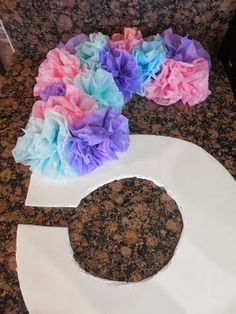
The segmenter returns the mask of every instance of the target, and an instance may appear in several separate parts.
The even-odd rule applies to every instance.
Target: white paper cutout
[[[218,194],[223,207],[227,205],[221,201],[221,199],[225,199],[224,195],[230,188],[235,190],[235,186],[231,184],[234,181],[225,168],[220,164],[210,155],[197,145],[178,139],[169,137],[150,135],[131,135],[131,143],[128,152],[120,155],[120,161],[108,162],[88,175],[63,182],[59,182],[54,180],[50,180],[38,175],[32,174],[26,201],[26,205],[32,206],[51,207],[77,207],[82,199],[97,188],[116,179],[131,177],[137,177],[152,180],[157,186],[164,186],[167,191],[176,201],[181,206],[185,206],[192,211],[193,204],[200,202],[202,198],[206,198],[207,203],[209,192],[213,196]],[[193,213],[193,221],[199,220],[198,213]],[[224,186],[215,183],[224,180]],[[211,203],[210,206],[214,206],[218,201]],[[191,193],[194,189],[195,193]]]
[[[26,305],[32,314],[78,314],[185,314],[236,314],[236,252],[235,248],[236,232],[236,183],[224,167],[205,151],[196,145],[177,139],[159,136],[132,135],[129,152],[120,156],[120,161],[108,163],[87,176],[78,178],[72,181],[60,183],[32,175],[26,205],[53,206],[76,206],[83,197],[102,185],[115,179],[133,176],[150,179],[158,185],[165,187],[167,191],[179,204],[184,223],[183,231],[174,256],[169,264],[150,280],[140,283],[117,286],[83,273],[74,260],[69,241],[67,228],[44,227],[19,225],[17,236],[17,262],[19,281]]]
[[[214,238],[211,234],[213,226],[203,231],[192,231],[185,225],[186,230],[182,236],[177,250],[171,262],[150,280],[139,283],[133,283],[118,286],[92,276],[83,272],[73,259],[72,251],[70,246],[67,228],[34,226],[30,225],[19,225],[17,235],[17,269],[21,289],[27,308],[31,314],[62,314],[66,313],[75,314],[160,314],[183,314],[187,313],[196,314],[235,314],[236,301],[236,279],[235,266],[236,260],[232,242],[231,250],[219,261],[214,258],[221,254],[216,241],[227,246],[233,234],[235,240],[235,232],[227,226],[218,226],[224,229],[217,232]],[[203,239],[206,243],[205,247],[201,248]],[[219,234],[223,234],[223,244]],[[205,252],[205,248],[210,249]]]

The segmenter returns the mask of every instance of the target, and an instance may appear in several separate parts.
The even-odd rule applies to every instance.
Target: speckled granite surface
[[[182,216],[175,201],[171,198],[163,188],[158,187],[153,183],[147,180],[140,180],[132,178],[117,181],[104,185],[102,189],[95,191],[83,200],[77,210],[77,219],[69,228],[70,239],[75,259],[85,271],[90,273],[95,276],[111,280],[133,282],[144,280],[154,275],[164,267],[172,258],[183,227]],[[100,200],[95,205],[93,200]]]
[[[139,26],[145,35],[155,34],[171,26],[178,33],[183,34],[187,31],[190,35],[199,40],[209,49],[213,52],[217,50],[222,42],[224,35],[233,16],[236,5],[235,0],[186,0],[182,1],[166,0],[157,0],[153,1],[147,0],[95,0],[23,0],[2,0],[0,3],[0,15],[11,38],[16,51],[25,55],[28,55],[47,51],[55,46],[61,39],[65,40],[70,36],[75,34],[79,31],[89,33],[96,31],[103,31],[109,34],[116,31],[120,31],[123,26]]]
[[[34,208],[24,206],[30,174],[27,168],[14,162],[11,153],[17,138],[23,132],[19,129],[24,127],[28,119],[33,102],[32,89],[41,57],[35,56],[31,59],[15,56],[14,63],[11,70],[7,75],[0,99],[0,129],[1,144],[0,149],[1,153],[0,174],[2,198],[1,197],[0,227],[0,313],[25,313],[26,309],[21,296],[16,273],[15,255],[16,243],[16,232],[17,224],[21,223],[56,226],[75,226],[78,222],[77,210],[70,208],[66,209]],[[180,103],[167,108],[159,106],[138,96],[133,99],[124,110],[124,114],[130,118],[131,133],[155,134],[166,135],[185,139],[201,146],[210,153],[226,167],[232,175],[236,176],[235,167],[235,155],[233,149],[233,143],[235,139],[235,128],[233,122],[236,116],[234,98],[227,78],[220,63],[214,63],[214,67],[210,79],[210,87],[213,93],[206,101],[197,107],[191,108]],[[123,184],[117,193],[120,197],[120,206],[125,206],[125,200],[122,196],[126,188]],[[137,187],[135,189],[131,187],[130,192],[131,197],[140,191]],[[99,203],[102,207],[101,201],[94,196],[94,204]],[[152,191],[151,187],[145,192],[150,195]],[[99,193],[103,193],[102,187]]]

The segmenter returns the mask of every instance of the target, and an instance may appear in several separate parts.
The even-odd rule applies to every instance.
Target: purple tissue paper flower
[[[65,50],[72,54],[75,54],[76,52],[75,46],[76,48],[78,45],[86,40],[87,40],[88,36],[82,33],[80,34],[79,34],[70,38],[67,42],[66,44],[60,43],[58,46],[58,48],[65,48]]]
[[[65,149],[67,160],[71,167],[78,172],[79,175],[83,175],[90,172],[101,165],[106,161],[118,159],[116,152],[124,152],[128,149],[129,143],[129,134],[128,119],[122,115],[120,110],[115,108],[105,108],[97,111],[85,119],[78,122],[76,128],[69,127],[72,135],[69,139]]]
[[[47,101],[50,96],[63,96],[65,93],[65,85],[63,84],[54,84],[52,85],[46,86],[40,90],[39,96],[43,101]]]
[[[210,57],[208,53],[198,41],[189,39],[188,36],[183,37],[177,34],[173,33],[172,29],[170,28],[163,32],[163,35],[165,43],[169,51],[168,58],[176,60],[176,61],[191,62],[201,57],[207,60],[209,65],[209,70],[211,67],[211,61]]]
[[[132,55],[127,52],[128,51],[112,48],[106,47],[100,54],[100,60],[101,68],[111,73],[119,89],[122,93],[124,98],[124,102],[127,103],[131,98],[133,93],[136,93],[140,89],[141,83],[141,70],[136,64],[134,59]]]

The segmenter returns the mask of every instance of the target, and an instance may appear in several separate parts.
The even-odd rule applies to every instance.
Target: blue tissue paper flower
[[[132,54],[136,63],[142,70],[141,82],[142,86],[146,83],[153,77],[155,78],[155,76],[160,70],[162,62],[166,57],[168,52],[163,39],[158,33],[156,36],[150,37],[140,45],[136,46],[132,51]],[[143,87],[138,93],[143,96]]]
[[[22,137],[19,137],[16,146],[12,151],[15,161],[30,166],[31,171],[51,178],[62,179],[60,178],[69,177],[75,175],[74,171],[67,162],[65,157],[64,148],[70,135],[66,119],[58,113],[50,110],[47,110],[45,114],[45,120],[33,118],[30,119]]]
[[[98,69],[97,71],[88,70],[85,72],[81,72],[74,77],[74,83],[78,88],[82,90],[89,95],[94,98],[100,108],[111,107],[120,108],[124,105],[124,101],[122,93],[119,90],[113,78],[112,74],[102,69]]]
[[[75,49],[76,51],[76,56],[80,59],[81,65],[82,65],[86,64],[89,70],[90,69],[95,70],[99,68],[99,54],[104,48],[107,44],[108,40],[108,36],[106,36],[99,32],[100,33],[94,33],[89,35],[89,40],[85,41],[77,46]]]

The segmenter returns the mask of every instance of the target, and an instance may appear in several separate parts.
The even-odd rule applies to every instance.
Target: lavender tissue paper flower
[[[91,115],[87,118],[78,122],[76,128],[69,128],[72,135],[69,139],[65,149],[68,163],[80,176],[90,172],[96,168],[99,167],[106,161],[118,159],[116,152],[124,152],[128,149],[129,143],[129,136],[128,119],[122,115],[120,110],[115,108],[108,108],[99,110]]]
[[[141,84],[141,69],[136,64],[132,55],[127,52],[128,51],[112,48],[106,47],[100,54],[100,62],[101,68],[111,73],[119,89],[122,93],[124,98],[124,102],[127,103],[131,98],[133,94],[137,92],[140,88]]]
[[[47,101],[50,96],[63,96],[65,93],[65,89],[66,89],[64,84],[61,84],[57,83],[59,84],[54,84],[46,86],[40,90],[39,94],[40,98],[44,101]]]
[[[79,34],[70,38],[67,42],[66,44],[60,43],[58,46],[58,48],[65,48],[65,50],[72,54],[75,54],[76,52],[76,47],[80,44],[87,40],[88,36],[82,33],[80,34]]]
[[[211,59],[208,53],[203,47],[199,41],[189,39],[188,36],[183,37],[177,34],[173,33],[172,29],[170,28],[163,32],[163,35],[165,43],[169,51],[168,56],[168,58],[176,60],[176,61],[191,62],[201,57],[208,61],[209,66],[209,70],[211,67]]]

